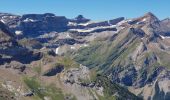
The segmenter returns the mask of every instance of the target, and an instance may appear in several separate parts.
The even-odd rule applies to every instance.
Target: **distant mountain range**
[[[16,100],[32,100],[36,99],[45,100],[169,100],[170,96],[170,21],[169,17],[163,20],[159,20],[155,15],[150,12],[138,18],[126,19],[122,17],[105,21],[97,22],[79,15],[73,19],[70,19],[63,16],[57,16],[51,13],[41,14],[26,14],[21,16],[7,13],[0,13],[0,91],[0,99],[7,100],[15,99]]]

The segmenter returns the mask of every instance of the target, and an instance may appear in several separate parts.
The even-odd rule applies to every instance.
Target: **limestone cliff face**
[[[1,59],[0,63],[2,64],[6,62],[9,62],[13,60],[17,60],[22,62],[24,63],[28,62],[32,60],[38,59],[38,55],[35,54],[34,56],[33,51],[29,50],[26,48],[25,48],[18,44],[18,43],[15,39],[15,35],[8,30],[10,29],[1,22],[0,25],[0,59]]]

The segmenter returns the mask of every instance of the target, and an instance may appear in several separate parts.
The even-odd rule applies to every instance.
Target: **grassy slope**
[[[40,77],[39,76],[41,75],[42,71],[42,66],[37,66],[39,67],[34,67],[33,70],[38,74],[38,78],[37,76],[31,77],[27,77],[27,76],[23,78],[23,82],[25,83],[28,88],[28,90],[35,90],[35,97],[34,95],[32,99],[39,100],[43,100],[45,96],[52,98],[50,99],[53,100],[64,100],[65,97],[69,97],[70,100],[76,100],[76,97],[70,94],[65,94],[60,88],[56,87],[55,83],[53,84],[48,85],[44,85],[42,81],[40,81]],[[75,61],[68,57],[58,57],[56,58],[55,59],[55,63],[50,66],[53,67],[58,67],[60,65],[64,66],[65,71],[66,70],[71,68],[75,68],[79,67],[79,64],[75,62]],[[40,88],[42,88],[46,91],[39,91]]]
[[[45,85],[41,83],[40,82],[37,78],[33,77],[24,77],[23,80],[26,85],[28,88],[28,90],[34,90],[34,96],[30,97],[31,100],[44,100],[44,97],[47,97],[51,99],[49,100],[65,100],[65,98],[69,97],[69,100],[77,100],[75,96],[71,94],[67,94],[63,93],[63,91],[59,88],[57,88],[55,84]]]
[[[35,96],[33,98],[36,100],[43,100],[45,96],[49,97],[53,100],[63,100],[64,98],[64,96],[62,92],[59,88],[57,88],[53,85],[45,86],[41,84],[40,83],[35,77],[30,78],[26,77],[24,77],[24,79],[23,79],[25,84],[27,85],[30,90],[34,90],[35,92]],[[40,90],[41,89],[43,90]]]
[[[130,33],[126,35],[125,35],[123,39],[121,35],[122,40],[107,41],[103,41],[92,43],[93,44],[89,47],[84,48],[79,50],[75,57],[74,57],[76,61],[82,64],[88,66],[86,67],[92,68],[96,67],[100,70],[106,71],[104,70],[110,71],[107,69],[109,69],[113,67],[121,62],[123,64],[124,61],[128,59],[128,54],[132,52],[137,47],[139,42],[140,42],[139,38],[135,38],[137,37],[132,34],[134,33]]]
[[[140,98],[139,98],[133,94],[131,93],[126,89],[112,82],[105,76],[98,75],[96,79],[96,84],[103,87],[104,89],[104,97],[100,96],[99,97],[98,95],[99,99],[104,100],[123,100],[127,99],[132,100],[140,100]],[[114,95],[114,94],[118,94],[119,95]]]

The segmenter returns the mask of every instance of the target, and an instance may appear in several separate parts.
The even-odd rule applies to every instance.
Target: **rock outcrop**
[[[15,33],[19,32],[19,31],[23,33],[24,36],[34,36],[34,37],[44,33],[46,33],[50,32],[55,31],[59,32],[67,30],[68,19],[67,19],[63,16],[55,16],[55,15],[50,13],[42,14],[28,14],[21,16],[14,15],[10,14],[2,14],[4,13],[0,14],[1,20],[2,21],[8,26],[9,26],[10,30]]]
[[[9,31],[7,26],[6,26],[2,23],[0,23],[0,52],[1,58],[0,56],[1,60],[0,63],[2,64],[6,62],[13,61],[11,60],[16,60],[21,62],[23,63],[27,63],[29,62],[40,58],[40,54],[36,53],[36,54],[32,51],[28,50],[28,49],[23,47],[19,45],[17,41],[15,39],[15,35],[13,34]]]
[[[83,18],[85,17],[83,15],[79,15],[74,19],[70,19],[70,22],[77,23],[77,24],[82,23],[86,23],[90,21],[90,19]]]

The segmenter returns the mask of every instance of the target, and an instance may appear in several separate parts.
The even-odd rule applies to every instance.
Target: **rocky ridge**
[[[16,15],[4,13],[0,13],[0,67],[0,76],[4,76],[0,81],[3,87],[9,91],[15,93],[14,97],[19,99],[28,98],[33,99],[36,97],[45,100],[52,100],[57,97],[60,100],[70,100],[74,99],[83,100],[106,100],[120,100],[125,99],[134,100],[138,100],[142,99],[147,100],[168,100],[170,96],[169,82],[170,82],[169,60],[170,56],[169,52],[170,48],[169,31],[169,19],[160,20],[153,14],[149,12],[139,18],[129,19],[125,19],[122,17],[106,21],[94,22],[89,19],[85,18],[81,15],[73,19],[69,19],[63,16],[57,16],[51,13],[41,14],[36,14]],[[22,86],[20,89],[18,85]]]

